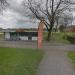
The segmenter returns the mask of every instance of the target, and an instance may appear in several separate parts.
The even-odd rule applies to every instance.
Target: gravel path
[[[69,60],[65,52],[63,51],[64,52],[60,51],[46,51],[46,53],[43,60],[42,61],[39,68],[38,73],[37,75],[75,75],[75,70],[72,64]]]

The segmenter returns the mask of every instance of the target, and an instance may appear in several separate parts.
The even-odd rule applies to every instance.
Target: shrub
[[[67,41],[68,39],[71,43],[75,44],[75,36],[73,35],[67,35]]]

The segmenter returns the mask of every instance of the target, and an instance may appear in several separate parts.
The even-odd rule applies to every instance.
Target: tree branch
[[[32,7],[29,8],[36,17],[38,19],[42,18],[36,14],[40,14]]]
[[[50,27],[50,23],[49,25],[44,19],[44,23],[47,29],[48,31]]]
[[[57,5],[56,10],[55,8],[54,14],[55,14],[60,5],[62,1],[63,0],[60,0],[58,4]]]
[[[50,15],[48,9],[48,0],[46,0],[46,10],[48,15]]]

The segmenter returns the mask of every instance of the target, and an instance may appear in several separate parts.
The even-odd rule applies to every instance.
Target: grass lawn
[[[53,39],[53,42],[63,43],[67,44],[71,43],[69,41],[64,38],[64,37],[66,34],[67,33],[59,32],[53,32],[51,38],[52,41]],[[47,33],[48,32],[44,33],[44,39],[45,41],[47,37]]]
[[[54,33],[53,32],[52,37],[56,43],[57,42],[62,43],[69,44],[70,42],[66,39],[65,38],[67,34],[68,33],[59,32],[58,33]]]
[[[35,75],[39,64],[43,56],[43,52],[39,50],[25,49],[11,48],[0,48],[0,75]]]
[[[75,52],[68,52],[68,56],[72,61],[75,66]]]
[[[71,32],[67,33],[67,35],[74,36],[75,36],[75,32]]]
[[[4,33],[1,33],[0,31],[0,39],[4,38]]]

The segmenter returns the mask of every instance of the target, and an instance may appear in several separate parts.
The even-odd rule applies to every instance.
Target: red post
[[[41,20],[38,27],[38,48],[42,48],[43,35],[44,22],[44,20]]]

